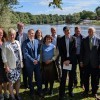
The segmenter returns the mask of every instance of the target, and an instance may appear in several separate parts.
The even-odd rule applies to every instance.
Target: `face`
[[[25,26],[18,25],[18,29],[19,31],[23,31],[24,27]]]
[[[29,40],[30,39],[34,39],[35,33],[33,30],[30,30],[28,33]]]
[[[1,40],[3,36],[3,32],[1,28],[0,30],[0,38]]]
[[[56,29],[55,28],[51,28],[51,34],[54,35],[56,34]]]
[[[16,36],[16,33],[12,32],[10,33],[9,34],[9,39],[10,41],[14,41]]]
[[[88,34],[91,38],[94,34],[94,32],[92,28],[91,28],[89,29],[88,30]]]
[[[51,41],[51,38],[46,38],[46,42],[47,44],[51,43],[52,39]]]
[[[67,36],[71,35],[70,34],[70,30],[64,30],[64,34]]]
[[[80,34],[81,30],[79,27],[75,30],[75,34],[78,35]]]
[[[40,30],[39,30],[37,34],[37,37],[42,37],[42,34]]]

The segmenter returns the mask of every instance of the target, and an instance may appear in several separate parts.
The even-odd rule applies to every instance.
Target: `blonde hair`
[[[11,27],[8,31],[8,35],[11,35],[9,34],[14,33],[16,36],[16,31],[12,28]]]

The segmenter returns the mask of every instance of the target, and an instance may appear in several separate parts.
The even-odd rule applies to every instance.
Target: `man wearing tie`
[[[59,53],[61,57],[61,63],[62,71],[62,75],[60,84],[59,93],[59,100],[64,100],[65,90],[66,80],[68,72],[69,74],[69,80],[68,87],[69,93],[68,91],[69,96],[73,97],[74,96],[73,91],[73,82],[74,78],[73,80],[74,76],[75,72],[74,74],[75,70],[74,72],[75,68],[76,63],[77,65],[76,54],[76,44],[75,37],[70,35],[70,29],[68,27],[64,27],[63,30],[63,31],[65,35],[61,38],[59,44],[60,42],[59,47]],[[66,65],[66,67],[70,65],[68,64],[72,65],[72,69],[70,70],[64,69],[64,66],[62,65]]]
[[[29,84],[30,94],[32,98],[32,100],[34,99],[34,87],[32,82],[33,78],[33,71],[35,74],[35,76],[37,88],[38,94],[39,96],[43,96],[42,93],[42,86],[41,81],[40,66],[40,49],[39,45],[38,40],[34,39],[34,37],[35,33],[33,29],[29,29],[28,32],[28,39],[24,41],[23,45],[22,48],[23,46],[23,51],[25,60],[26,68],[28,76]]]
[[[89,81],[90,81],[89,77],[91,76],[91,82],[92,90],[92,94],[93,96],[97,96],[98,82],[98,73],[100,66],[100,39],[95,36],[95,28],[93,27],[89,27],[88,31],[88,35],[87,37],[83,39],[81,47],[81,55],[80,64],[82,68],[83,66],[84,70],[84,84],[85,90],[83,94],[86,96],[88,95],[89,89]]]

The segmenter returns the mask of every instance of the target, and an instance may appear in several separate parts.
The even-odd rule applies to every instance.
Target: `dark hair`
[[[76,30],[80,28],[79,26],[76,26],[75,29]]]
[[[7,39],[8,41],[7,34],[4,30],[3,28],[0,28],[3,32],[2,42],[5,42]]]
[[[70,30],[70,28],[66,26],[64,28],[63,26],[63,31],[68,30]]]
[[[46,35],[44,38],[43,43],[45,44],[47,38],[50,38],[52,43],[53,37],[50,35]]]
[[[37,31],[36,29],[35,35],[35,39],[37,39],[37,35],[39,31],[41,31],[41,35],[43,39],[42,31],[39,29]]]
[[[29,29],[28,32],[33,31],[35,30],[33,29]]]

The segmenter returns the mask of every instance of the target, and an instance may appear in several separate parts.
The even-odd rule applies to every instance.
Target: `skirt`
[[[55,67],[56,69],[55,64],[54,62],[49,63],[51,64],[45,64],[43,61],[42,64],[42,79],[44,83],[46,81],[51,82],[57,79],[57,73]]]
[[[21,73],[21,68],[18,67],[14,69],[10,69],[10,72],[7,73],[7,77],[9,81],[13,83],[20,79]]]

